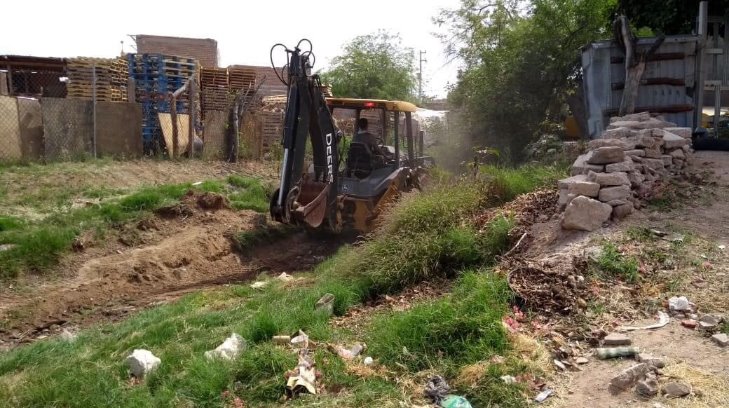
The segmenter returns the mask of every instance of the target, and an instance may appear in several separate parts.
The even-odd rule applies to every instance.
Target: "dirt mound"
[[[250,211],[234,211],[227,208],[227,203],[214,193],[186,196],[180,204],[164,208],[155,216],[107,232],[106,239],[101,242],[92,240],[63,261],[61,274],[68,278],[56,283],[42,285],[33,288],[35,296],[30,298],[22,293],[9,294],[0,305],[0,347],[22,343],[57,332],[69,325],[82,326],[120,318],[137,309],[175,298],[194,290],[224,284],[251,280],[259,273],[269,272],[276,274],[309,269],[335,251],[342,242],[338,239],[313,239],[303,232],[257,248],[244,256],[237,252],[234,237],[243,231],[259,227],[261,215]]]
[[[553,189],[543,189],[521,195],[504,206],[495,208],[490,208],[474,217],[474,225],[481,228],[490,222],[498,215],[502,214],[514,217],[516,223],[519,227],[526,228],[538,222],[545,222],[551,219],[557,212],[558,193]]]

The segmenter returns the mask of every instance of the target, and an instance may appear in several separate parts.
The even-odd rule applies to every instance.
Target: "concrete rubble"
[[[154,370],[161,364],[161,360],[157,357],[153,355],[151,351],[143,349],[135,349],[132,354],[127,357],[125,361],[128,366],[131,373],[134,377],[141,379]]]
[[[247,345],[245,340],[239,335],[234,333],[229,337],[220,345],[216,349],[207,351],[204,354],[207,359],[215,359],[234,360],[241,351],[245,349]]]
[[[647,112],[611,118],[611,122],[601,138],[590,141],[587,152],[576,159],[571,169],[571,177],[559,181],[559,208],[563,211],[562,228],[589,231],[596,230],[611,218],[617,220],[624,218],[641,205],[641,200],[650,198],[658,185],[683,172],[691,151],[691,129],[678,127],[674,124],[653,116]],[[575,202],[581,196],[591,201],[582,200]],[[598,206],[594,201],[608,206]],[[609,210],[608,216],[603,214]]]

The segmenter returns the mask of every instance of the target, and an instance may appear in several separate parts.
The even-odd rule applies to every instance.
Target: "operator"
[[[372,154],[380,154],[380,150],[378,146],[376,137],[368,131],[368,120],[365,118],[359,118],[357,123],[358,125],[358,132],[354,136],[352,141],[355,143],[361,143],[366,145],[369,149]]]

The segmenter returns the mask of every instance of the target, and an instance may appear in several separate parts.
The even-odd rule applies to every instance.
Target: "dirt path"
[[[696,267],[683,267],[679,270],[658,270],[654,272],[668,280],[676,280],[675,288],[667,293],[652,287],[644,287],[631,298],[621,297],[621,288],[616,288],[614,295],[621,302],[649,308],[653,305],[660,305],[665,296],[684,295],[697,305],[700,313],[711,313],[729,317],[729,254],[718,247],[729,243],[729,154],[722,152],[697,152],[693,159],[694,170],[711,172],[714,181],[701,188],[702,194],[687,199],[688,203],[664,212],[644,210],[603,232],[603,236],[577,239],[577,246],[588,247],[600,239],[616,239],[632,227],[653,228],[683,232],[691,238],[687,248],[687,256],[699,260]],[[628,333],[634,344],[644,352],[664,360],[667,364],[658,380],[659,389],[669,382],[676,381],[691,385],[693,393],[688,397],[673,399],[661,395],[645,400],[631,390],[616,394],[611,393],[608,388],[610,380],[624,369],[636,364],[633,359],[618,359],[602,361],[590,356],[589,363],[583,365],[576,371],[558,374],[555,380],[555,395],[547,405],[558,407],[720,407],[729,406],[729,348],[720,348],[710,340],[708,335],[699,330],[690,330],[680,325],[681,317],[673,317],[668,326],[655,330],[644,330]],[[632,319],[620,314],[615,315],[614,326],[650,324],[656,321],[633,308]],[[670,244],[665,244],[661,249],[670,260],[672,248]],[[642,243],[636,243],[637,250],[646,251]]]
[[[154,216],[110,233],[107,240],[96,247],[86,248],[83,252],[66,257],[63,261],[56,281],[30,285],[16,290],[3,290],[0,308],[0,346],[8,347],[59,332],[66,327],[77,327],[119,319],[140,308],[177,298],[192,291],[224,284],[250,280],[260,273],[293,272],[310,269],[337,249],[338,242],[311,238],[302,232],[277,243],[262,246],[245,255],[238,253],[233,240],[234,235],[246,230],[251,230],[266,220],[263,215],[248,211],[236,211],[226,208],[204,210],[196,206],[196,199],[183,200],[184,215],[171,217]]]

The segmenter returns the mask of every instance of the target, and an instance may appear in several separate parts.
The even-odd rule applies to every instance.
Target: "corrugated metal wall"
[[[693,127],[693,120],[692,116],[694,100],[697,36],[669,36],[655,54],[655,58],[660,59],[647,62],[645,72],[642,79],[650,83],[641,83],[636,106],[636,112],[649,109],[654,112],[660,112],[669,121],[674,122],[681,126]],[[620,104],[625,76],[624,56],[622,50],[610,40],[590,44],[582,49],[583,82],[585,89],[585,98],[590,138],[598,138],[609,122],[609,117],[617,114]],[[649,47],[655,39],[639,39],[638,43],[639,51]],[[663,82],[671,80],[673,84],[651,84],[650,81]]]

